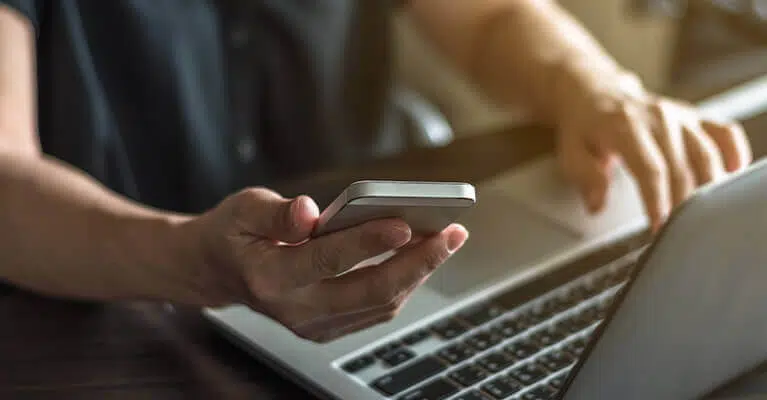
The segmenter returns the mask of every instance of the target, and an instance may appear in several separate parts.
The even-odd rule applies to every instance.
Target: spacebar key
[[[394,395],[411,388],[415,385],[445,370],[446,365],[434,357],[426,357],[390,374],[381,377],[374,381],[371,386],[386,395]]]

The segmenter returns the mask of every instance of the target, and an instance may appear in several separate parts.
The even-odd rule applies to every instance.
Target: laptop
[[[660,234],[651,238],[635,183],[622,168],[617,168],[605,211],[596,217],[587,214],[576,191],[563,182],[552,158],[544,158],[478,185],[478,205],[460,219],[472,233],[470,241],[417,290],[395,320],[326,344],[317,344],[302,340],[268,318],[240,306],[204,310],[204,315],[234,342],[319,397],[338,399],[456,400],[531,399],[698,399],[767,360],[767,317],[761,308],[767,298],[767,161],[754,163],[748,170],[701,189],[674,213]],[[745,119],[759,112],[751,98],[767,99],[767,78],[757,80],[701,104],[701,111],[715,117]]]

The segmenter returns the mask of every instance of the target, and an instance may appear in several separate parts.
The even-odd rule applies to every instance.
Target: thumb
[[[605,205],[607,191],[609,183],[610,157],[605,155],[597,155],[590,151],[586,146],[581,144],[571,143],[571,145],[561,149],[560,159],[564,174],[567,179],[577,187],[587,208],[591,214],[597,213],[603,209]]]
[[[299,196],[293,199],[287,199],[268,189],[256,188],[244,190],[234,196],[234,216],[237,224],[249,234],[288,243],[300,243],[309,237],[319,216],[318,206],[312,199],[306,196]]]

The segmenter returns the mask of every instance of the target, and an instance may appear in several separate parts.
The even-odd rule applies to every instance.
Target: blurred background
[[[698,99],[739,82],[767,74],[767,0],[559,0],[561,4],[587,26],[609,52],[625,66],[639,74],[649,88],[667,94],[682,96],[688,99]],[[500,112],[483,99],[472,86],[457,73],[449,69],[415,31],[405,16],[399,16],[395,31],[401,44],[398,69],[402,83],[417,93],[434,106],[448,120],[456,135],[468,135],[491,131],[497,128],[523,123],[513,112]]]

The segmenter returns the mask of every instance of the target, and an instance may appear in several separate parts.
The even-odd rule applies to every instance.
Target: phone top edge
[[[320,213],[317,224],[313,232],[312,231],[312,236],[318,235],[322,233],[322,227],[336,214],[345,206],[349,197],[348,190],[344,190]]]
[[[443,198],[464,199],[476,202],[476,191],[474,186],[468,183],[460,182],[439,182],[405,181],[362,180],[353,183],[346,189],[346,202],[361,198],[374,197],[405,198]]]

